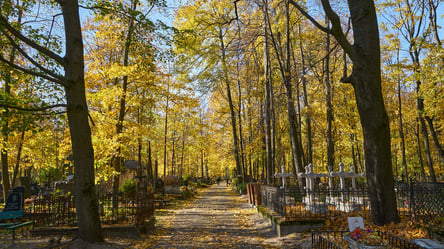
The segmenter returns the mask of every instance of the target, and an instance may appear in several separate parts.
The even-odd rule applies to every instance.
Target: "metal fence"
[[[355,190],[340,190],[318,189],[311,191],[295,187],[291,187],[285,190],[277,187],[262,185],[261,188],[261,197],[262,205],[284,217],[291,218],[329,217],[335,215],[335,213],[348,212],[359,210],[369,210],[369,200],[367,192],[364,188],[362,188]]]
[[[341,247],[337,241],[342,241],[344,235],[348,233],[348,231],[317,231],[312,233],[312,248],[323,249],[340,249],[346,247]],[[411,242],[407,240],[402,239],[387,233],[379,231],[377,231],[378,235],[382,240],[387,241],[391,248],[408,249],[421,249],[424,248]]]
[[[354,190],[331,190],[327,188],[318,188],[313,191],[298,188],[293,186],[285,190],[274,186],[261,185],[260,188],[262,205],[283,217],[290,218],[329,217],[346,212],[350,212],[358,210],[370,210],[370,203],[367,189],[364,186]],[[439,230],[444,230],[444,183],[412,183],[410,184],[402,184],[396,185],[395,190],[397,201],[397,207],[400,215],[409,216],[412,221],[426,221],[434,226]]]
[[[103,225],[120,224],[136,225],[141,224],[154,215],[154,193],[148,193],[148,194],[131,198],[123,195],[118,195],[117,200],[117,207],[113,207],[113,195],[102,195],[98,197],[99,210],[100,220]],[[34,221],[35,226],[56,227],[73,227],[77,226],[76,209],[74,205],[74,195],[63,195],[61,196],[53,195],[47,196],[39,196],[31,202],[25,204],[24,212],[26,217]]]

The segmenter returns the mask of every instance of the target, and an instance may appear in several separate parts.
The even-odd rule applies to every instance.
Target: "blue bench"
[[[4,228],[9,231],[13,231],[12,242],[14,245],[15,237],[15,230],[18,228],[28,226],[33,224],[33,221],[19,222],[16,220],[22,219],[23,215],[23,210],[18,210],[16,211],[6,211],[0,212],[0,221],[9,220],[7,221],[12,220],[12,222],[6,223],[0,223],[0,228]]]

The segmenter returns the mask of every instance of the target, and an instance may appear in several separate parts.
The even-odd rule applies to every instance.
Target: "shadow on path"
[[[165,226],[162,234],[156,236],[154,243],[153,248],[263,248],[257,237],[257,231],[251,218],[255,212],[233,192],[230,188],[224,185],[215,185],[203,191],[191,204],[176,212],[170,223]]]

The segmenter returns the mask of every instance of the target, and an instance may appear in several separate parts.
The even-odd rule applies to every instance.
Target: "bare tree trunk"
[[[20,136],[20,140],[17,153],[16,160],[16,164],[14,168],[13,175],[11,183],[12,187],[16,186],[15,185],[15,181],[17,177],[20,165],[21,157],[23,146],[25,134],[25,131],[22,131]]]
[[[408,181],[408,171],[406,159],[405,144],[404,131],[403,127],[402,112],[402,107],[401,88],[401,81],[398,77],[398,87],[397,91],[398,95],[398,108],[399,128],[399,136],[401,139],[401,151],[402,161],[402,165],[404,169],[405,178],[404,180]],[[399,66],[399,49],[398,51],[398,55],[397,60]]]
[[[238,106],[238,110],[239,130],[239,140],[240,148],[241,164],[242,178],[245,179],[245,176],[247,172],[245,164],[244,142],[242,131],[242,115],[241,117],[242,111],[242,100],[241,83],[239,79],[237,80],[238,94],[238,101],[239,101]],[[238,69],[237,68],[238,72],[239,73],[239,68]],[[238,78],[239,76],[240,75],[238,73]]]
[[[265,140],[266,154],[265,158],[266,162],[265,168],[266,172],[266,183],[270,185],[273,181],[273,177],[272,173],[274,166],[272,146],[271,121],[271,88],[269,72],[269,57],[268,26],[268,22],[267,18],[268,14],[268,1],[264,0],[264,8],[263,12],[264,16],[264,67],[265,91],[265,99],[264,114]]]
[[[427,125],[421,113],[421,109],[422,111],[424,110],[423,105],[423,100],[419,98],[418,97],[417,101],[419,116],[418,118],[420,123],[423,142],[425,154],[426,156],[426,160],[432,182],[436,182],[436,177],[433,166],[433,160],[431,155],[429,138],[428,137]]]
[[[169,91],[170,85],[168,80],[167,95],[165,110],[165,114],[164,133],[164,161],[163,176],[165,177],[167,174],[167,165],[168,167],[167,158],[167,144],[168,128],[168,124],[169,106]]]
[[[326,47],[325,47],[327,55],[325,58],[324,71],[325,92],[326,104],[326,121],[327,125],[326,130],[327,154],[327,167],[331,166],[333,169],[335,165],[334,150],[334,146],[333,133],[332,128],[334,119],[333,115],[332,94],[332,89],[330,79],[330,58],[329,54],[330,50],[330,34],[327,33],[326,36]],[[327,28],[329,28],[329,20],[327,16],[325,16],[325,20]]]
[[[417,150],[419,161],[420,168],[421,172],[421,177],[424,177],[425,179],[425,173],[423,161],[422,154],[420,138],[419,132],[420,134],[420,125],[417,120],[417,122],[415,132],[417,146]]]
[[[82,34],[79,13],[79,9],[77,0],[60,1],[64,18],[66,45],[66,54],[64,58],[66,62],[65,72],[66,82],[69,82],[69,87],[65,87],[66,94],[67,112],[71,137],[74,162],[75,191],[74,192],[79,232],[79,238],[85,241],[92,242],[100,242],[104,241],[98,211],[98,206],[95,188],[94,153],[91,138],[91,132],[88,120],[88,110],[85,93],[83,50]]]
[[[307,91],[306,69],[305,66],[305,55],[303,49],[302,39],[299,40],[300,47],[302,70],[302,87],[303,93],[304,105],[307,110],[304,115],[305,119],[306,127],[307,152],[307,156],[306,161],[303,160],[307,165],[313,162],[312,137],[311,121],[310,112],[308,111],[310,108]],[[301,33],[301,28],[299,24],[298,30],[299,28],[299,33]]]
[[[151,186],[155,186],[155,179],[153,173],[152,153],[151,148],[151,143],[152,142],[148,141],[148,152],[147,169],[147,173],[146,171],[148,181]]]
[[[430,25],[432,29],[436,43],[441,47],[442,45],[442,43],[440,39],[439,34],[437,22],[437,13],[436,11],[438,7],[440,0],[428,0],[429,6],[429,13]]]
[[[443,148],[440,143],[438,137],[437,133],[436,132],[434,127],[432,118],[428,117],[430,116],[425,116],[425,120],[426,120],[429,126],[430,131],[436,148],[437,149],[443,163],[444,163],[444,152]]]
[[[298,131],[298,125],[297,116],[294,104],[293,94],[291,80],[291,62],[290,29],[290,25],[289,21],[290,19],[289,2],[285,0],[286,24],[286,33],[287,37],[286,46],[285,67],[281,69],[283,73],[282,75],[286,91],[287,108],[289,123],[290,137],[291,145],[293,173],[298,180],[299,187],[302,187],[302,182],[300,178],[299,173],[304,172],[303,159],[303,149],[301,143],[300,137]]]
[[[235,158],[236,166],[236,175],[242,175],[241,162],[239,152],[239,144],[237,131],[236,120],[236,114],[234,108],[234,104],[232,98],[230,83],[226,58],[226,49],[225,44],[223,38],[223,34],[222,29],[219,29],[219,33],[220,45],[222,56],[222,62],[224,78],[223,80],[225,84],[227,97],[230,111],[232,131],[233,133],[233,142]],[[244,180],[242,178],[242,183]]]
[[[116,133],[118,137],[123,131],[123,123],[125,118],[126,108],[126,98],[128,83],[128,77],[129,76],[125,75],[122,80],[122,95],[120,98],[120,102],[119,113],[117,122],[116,127]],[[129,52],[131,44],[134,31],[134,18],[131,14],[128,26],[127,34],[124,47],[123,66],[129,66]],[[116,174],[113,178],[113,208],[116,209],[118,208],[118,194],[120,183],[120,174]],[[122,165],[122,158],[121,153],[120,140],[115,158],[111,161],[114,163],[114,168],[117,172],[121,172]],[[135,0],[132,3],[131,9],[134,11],[137,7],[137,1]]]

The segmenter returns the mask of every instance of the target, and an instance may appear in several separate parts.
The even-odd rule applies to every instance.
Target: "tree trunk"
[[[432,182],[436,182],[436,176],[433,167],[433,160],[431,154],[430,148],[430,144],[428,136],[427,126],[425,121],[423,117],[419,113],[419,120],[421,128],[421,132],[423,140],[425,154],[426,156],[426,160],[429,171],[430,177]]]
[[[402,165],[404,169],[404,172],[405,176],[403,180],[409,181],[408,180],[408,176],[409,178],[406,159],[405,140],[404,135],[403,122],[402,117],[403,119],[402,113],[402,109],[401,80],[400,78],[397,79],[398,83],[398,87],[397,91],[398,99],[398,109],[399,129],[399,136],[401,139],[401,147]],[[397,51],[397,64],[399,65],[399,48]],[[400,70],[399,66],[398,70]]]
[[[153,173],[152,152],[151,154],[151,143],[152,142],[148,141],[148,152],[147,169],[147,173],[146,171],[148,181],[151,186],[155,186],[155,179]]]
[[[245,162],[244,142],[242,131],[243,130],[242,123],[242,98],[241,83],[239,79],[237,80],[238,94],[238,112],[239,132],[239,143],[240,147],[241,165],[242,177],[244,180],[247,173]],[[239,67],[237,70],[239,74]]]
[[[335,166],[334,151],[334,146],[333,133],[332,129],[334,117],[333,118],[332,92],[330,77],[330,58],[329,54],[330,50],[330,34],[326,33],[326,46],[325,48],[327,55],[325,58],[324,71],[325,93],[326,103],[326,121],[327,125],[326,130],[327,154],[327,167],[331,166],[333,170]],[[326,15],[325,20],[328,28],[329,26],[329,20]]]
[[[221,28],[219,28],[219,35],[220,45],[222,57],[222,63],[224,79],[223,80],[225,84],[227,97],[230,111],[231,123],[233,135],[233,142],[235,158],[236,166],[236,175],[242,175],[242,172],[239,151],[239,145],[237,132],[236,121],[236,114],[234,108],[231,91],[230,82],[228,74],[228,69],[226,61],[226,49],[225,44],[223,38],[223,33]],[[242,183],[244,180],[242,178]]]
[[[286,27],[286,34],[287,38],[286,43],[285,67],[282,63],[281,69],[284,85],[286,89],[286,94],[287,108],[289,124],[289,129],[291,145],[292,159],[292,167],[294,176],[298,179],[298,183],[299,187],[302,187],[302,183],[298,173],[303,173],[303,165],[302,158],[303,150],[300,142],[298,130],[298,124],[296,110],[294,104],[293,93],[291,81],[291,57],[290,34],[290,25],[289,21],[290,19],[289,2],[285,0]]]
[[[353,71],[351,77],[351,82],[354,86],[357,105],[360,116],[364,139],[364,148],[365,162],[371,207],[372,222],[377,225],[383,225],[392,222],[399,222],[394,187],[394,180],[392,170],[390,135],[389,122],[383,99],[381,87],[380,53],[379,40],[379,34],[375,8],[374,4],[372,0],[350,0],[349,3],[354,34],[353,33],[355,43],[353,47]]]
[[[204,160],[205,154],[203,150],[201,150],[201,166],[200,164],[201,168],[201,178],[204,178]]]
[[[20,164],[22,151],[24,142],[25,132],[26,131],[22,131],[20,136],[20,140],[17,153],[16,160],[16,164],[14,168],[13,175],[11,183],[11,186],[14,187],[15,185],[15,181],[18,175]]]
[[[123,131],[123,123],[125,118],[126,110],[126,98],[128,83],[128,77],[129,76],[125,75],[122,80],[122,95],[120,98],[119,114],[116,126],[116,133],[118,137]],[[130,17],[124,49],[123,62],[123,66],[129,66],[129,52],[131,44],[134,31],[134,18],[131,14]],[[113,208],[116,209],[118,208],[118,194],[120,183],[120,174],[116,174],[113,178]],[[118,145],[117,152],[115,157],[112,161],[114,164],[114,168],[117,172],[121,172],[123,158],[121,152],[120,141],[118,141]],[[137,6],[137,0],[133,0],[131,8],[132,11],[136,10]]]
[[[169,105],[169,90],[170,86],[169,81],[168,79],[167,92],[167,96],[165,110],[165,114],[164,133],[164,161],[163,176],[165,177],[167,174],[167,145],[168,127],[168,123]]]
[[[429,126],[430,131],[436,148],[437,149],[443,163],[444,163],[444,152],[443,148],[440,143],[439,140],[439,139],[434,127],[432,118],[428,117],[430,116],[426,116],[424,117],[427,122]]]
[[[381,87],[381,79],[379,33],[374,0],[348,0],[348,4],[352,21],[354,45],[350,44],[342,30],[339,16],[333,10],[328,0],[321,0],[322,6],[332,25],[330,30],[311,20],[317,27],[332,34],[353,62],[352,74],[348,77],[344,77],[342,81],[353,85],[364,138],[364,148],[365,162],[371,209],[372,221],[377,225],[383,225],[392,222],[399,222],[399,216],[397,210],[392,169],[390,135],[389,122],[383,99]],[[300,10],[298,3],[292,2]]]
[[[272,146],[271,119],[271,87],[269,75],[270,74],[269,69],[270,68],[269,61],[269,54],[268,31],[268,22],[267,18],[268,14],[268,1],[264,0],[264,8],[263,12],[264,16],[264,62],[265,98],[264,114],[265,142],[265,148],[266,152],[265,159],[266,160],[265,165],[266,183],[271,185],[273,178],[272,172],[274,166]]]
[[[77,0],[67,0],[61,2],[64,20],[66,41],[65,72],[65,78],[69,86],[65,88],[66,94],[67,112],[72,143],[72,148],[74,160],[75,194],[75,201],[79,232],[79,238],[88,242],[101,242],[104,240],[99,217],[96,193],[95,188],[94,153],[91,138],[91,132],[88,120],[88,110],[85,93],[83,50],[82,33],[79,15],[79,8]]]
[[[420,138],[419,132],[420,134],[420,126],[418,122],[417,120],[417,122],[415,132],[416,141],[417,145],[417,150],[421,174],[421,177],[425,178],[425,173],[423,161],[422,154]]]
[[[306,109],[304,116],[305,117],[306,129],[307,150],[307,154],[305,164],[310,164],[313,160],[312,139],[311,119],[310,114],[310,107],[308,99],[307,88],[306,72],[305,63],[305,55],[303,49],[302,39],[301,38],[299,42],[300,46],[302,72],[302,87],[304,98],[303,96],[304,101],[304,105]],[[300,26],[299,24],[298,30],[299,28],[299,33],[301,33]]]

